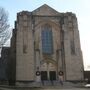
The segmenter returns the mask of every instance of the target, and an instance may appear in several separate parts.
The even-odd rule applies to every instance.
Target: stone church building
[[[15,22],[15,27],[13,30],[13,34],[11,40],[11,54],[10,69],[12,70],[10,76],[11,74],[10,78],[14,78],[12,79],[15,80],[16,84],[18,84],[22,82],[33,82],[50,81],[50,80],[54,81],[58,81],[60,80],[60,76],[62,76],[63,80],[66,81],[79,81],[83,80],[83,71],[84,69],[83,64],[82,53],[80,45],[80,40],[78,28],[78,24],[77,19],[75,14],[71,12],[62,13],[57,11],[45,4],[31,12],[27,11],[24,11],[17,13],[17,19]]]

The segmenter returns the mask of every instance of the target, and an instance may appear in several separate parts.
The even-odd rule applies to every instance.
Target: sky
[[[4,8],[5,8],[6,12],[7,10],[9,14],[9,21],[11,28],[14,28],[14,22],[16,19],[16,17],[17,13],[23,10],[32,11],[37,8],[44,4],[46,4],[53,8],[59,12],[72,12],[76,14],[78,21],[78,27],[80,35],[81,50],[82,50],[83,55],[83,59],[85,70],[90,70],[90,59],[89,61],[90,55],[90,39],[89,41],[90,37],[90,0],[0,0],[0,6]]]

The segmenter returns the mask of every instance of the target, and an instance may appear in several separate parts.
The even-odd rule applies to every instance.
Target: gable
[[[45,4],[43,5],[32,12],[34,16],[35,15],[59,15],[60,13],[55,10],[47,5]]]

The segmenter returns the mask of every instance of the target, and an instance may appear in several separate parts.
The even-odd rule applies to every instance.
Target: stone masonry
[[[62,71],[63,73],[62,77],[64,81],[79,81],[83,80],[83,64],[82,53],[80,45],[80,39],[79,35],[78,24],[77,19],[75,14],[71,12],[62,13],[58,12],[52,8],[45,4],[31,12],[25,11],[19,12],[17,15],[17,19],[15,23],[15,27],[14,32],[17,34],[12,36],[11,45],[12,49],[12,62],[13,60],[16,62],[15,66],[16,65],[14,70],[16,74],[15,79],[17,83],[24,82],[41,82],[42,80],[46,80],[46,81],[50,80],[54,80],[59,81],[60,77],[60,76],[59,72]],[[51,28],[52,34],[53,45],[53,50],[52,54],[45,54],[43,53],[42,44],[42,37],[43,37],[41,32],[42,32],[44,27]],[[13,57],[16,57],[16,60],[15,58],[13,59]]]

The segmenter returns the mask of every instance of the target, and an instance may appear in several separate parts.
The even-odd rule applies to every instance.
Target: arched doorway
[[[57,78],[57,70],[55,60],[54,62],[52,61],[51,63],[51,60],[44,60],[42,64],[41,65],[41,80],[56,80]]]

